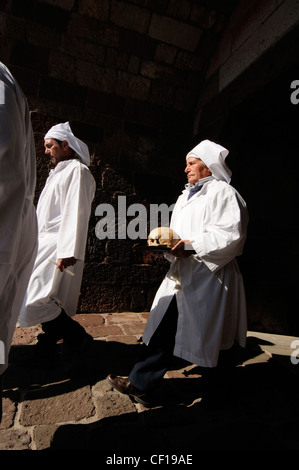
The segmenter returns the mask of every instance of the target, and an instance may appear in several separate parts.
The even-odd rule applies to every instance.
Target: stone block
[[[66,82],[75,83],[76,65],[76,58],[60,52],[56,50],[51,52],[49,58],[49,77],[60,79]]]
[[[168,6],[169,0],[147,0],[147,3],[150,10],[157,13],[164,14],[165,14]]]
[[[93,62],[97,64],[103,64],[105,55],[105,50],[104,46],[89,42],[84,38],[72,37],[74,36],[63,37],[63,42],[62,44],[64,52],[70,61],[70,57],[77,57],[90,62]],[[57,56],[57,48],[54,54],[54,61]],[[55,65],[55,61],[53,67],[53,69]],[[68,70],[68,65],[66,65],[66,66]]]
[[[167,44],[162,43],[157,45],[155,56],[155,60],[159,62],[162,62],[171,65],[174,63],[177,53],[177,48],[173,46],[171,46]]]
[[[128,311],[130,308],[130,303],[131,299],[130,290],[131,290],[129,286],[115,286],[104,284],[97,284],[96,286],[92,285],[86,286],[85,293],[80,302],[80,312],[84,313],[85,312],[94,311],[99,313]]]
[[[31,327],[27,328],[16,328],[14,331],[13,339],[12,340],[12,346],[23,345],[28,345],[33,344],[35,343],[37,334],[40,332],[39,328],[35,327]]]
[[[11,72],[22,88],[24,93],[27,97],[31,95],[32,96],[36,95],[39,87],[40,77],[40,73],[37,71],[10,66],[10,70]],[[1,55],[1,44],[0,49],[1,59],[3,63],[8,63],[8,57],[6,62],[5,59],[5,55]]]
[[[143,320],[144,321],[146,322],[147,321],[150,314],[149,312],[143,312],[139,314],[140,316]]]
[[[196,27],[183,23],[171,18],[167,17],[163,17],[157,14],[153,14],[150,25],[149,30],[149,36],[155,39],[178,47],[182,49],[193,51],[197,48],[202,32],[202,30]]]
[[[11,38],[16,39],[22,41],[26,41],[27,26],[27,22],[22,19],[17,18],[13,18],[13,19],[6,15],[1,14],[0,19],[0,31],[1,37],[7,38]],[[5,41],[1,38],[1,45],[6,47],[10,46],[14,43],[7,40]],[[4,58],[1,54],[1,61],[4,61]]]
[[[40,4],[41,3],[45,3],[54,6],[58,7],[64,10],[71,11],[73,8],[75,1],[76,0],[38,0]]]
[[[269,0],[271,1],[263,2],[256,1],[248,3],[247,1],[247,6],[243,5],[242,10],[240,4],[235,12],[235,23],[231,29],[232,37],[232,51],[236,50],[252,35],[256,33],[259,28],[267,19],[277,7],[277,3],[276,0]]]
[[[30,435],[25,431],[13,429],[7,430],[0,431],[0,451],[17,450],[29,450],[31,441]]]
[[[170,0],[167,10],[167,15],[171,16],[183,21],[187,20],[190,13],[190,2],[187,0]]]
[[[41,80],[40,87],[40,98],[45,98],[52,101],[60,101],[61,103],[68,104],[74,106],[83,106],[85,102],[86,95],[86,91],[83,87],[69,83],[64,81],[44,76]]]
[[[127,194],[131,194],[133,192],[133,188],[130,182],[116,171],[114,169],[110,168],[107,167],[104,171],[102,177],[102,186],[104,190],[107,190],[115,192],[116,190],[121,196],[122,194],[121,193]],[[117,204],[118,200],[117,202],[116,200],[116,206]]]
[[[160,81],[156,81],[152,83],[152,85],[151,90],[149,98],[150,102],[161,106],[171,107],[173,105],[174,101],[175,93],[175,89],[173,85],[172,87],[169,83]]]
[[[31,23],[27,23],[26,42],[37,46],[41,46],[57,50],[60,48],[61,38],[61,34],[59,33],[53,28],[36,23],[32,27]]]
[[[33,436],[35,447],[34,451],[35,450],[45,450],[50,448],[52,443],[53,437],[58,427],[58,426],[54,424],[52,425],[43,425],[34,427],[33,432]]]
[[[182,89],[178,89],[176,93],[174,107],[179,110],[185,112],[191,112],[194,108],[194,97],[193,93],[188,90]]]
[[[113,336],[122,336],[123,338],[124,334],[122,328],[118,326],[114,325],[105,325],[101,326],[87,326],[86,329],[87,333],[93,336],[93,338],[107,338]]]
[[[119,336],[115,335],[117,336],[111,336],[107,337],[107,341],[112,342],[119,342],[121,343],[133,345],[134,344],[138,344],[138,340],[137,336],[133,335],[125,335]]]
[[[143,61],[141,65],[140,73],[141,75],[151,79],[157,79],[159,76],[159,66],[153,61]]]
[[[148,289],[150,288],[147,286],[134,286],[134,283],[131,289],[131,294],[130,309],[134,312],[143,310],[149,308],[149,306],[147,303]],[[157,287],[158,289],[158,284]]]
[[[119,33],[119,50],[126,52],[131,55],[143,58],[141,59],[153,59],[157,45],[157,41],[154,40],[146,35],[143,35],[133,31],[125,30],[121,30]]]
[[[213,27],[215,23],[217,16],[217,14],[215,10],[203,7],[203,6],[197,4],[193,4],[190,16],[190,18],[193,24],[199,25],[201,28],[205,29],[209,29]]]
[[[299,2],[291,0],[286,0],[279,5],[279,6],[269,17],[266,21],[262,22],[258,29],[259,35],[259,54],[263,54],[266,50],[274,44],[281,38],[282,38],[287,31],[289,31],[298,24],[299,18]]]
[[[140,33],[146,33],[150,20],[150,12],[147,10],[138,6],[130,4],[126,2],[112,0],[111,7],[110,20],[119,26],[136,31]]]
[[[97,110],[102,113],[106,115],[118,116],[122,116],[124,111],[125,103],[123,98],[118,96],[103,92],[89,89],[87,93],[86,107],[93,110]]]
[[[125,324],[124,323],[123,328],[125,335],[133,335],[142,336],[144,332],[145,324],[140,322],[135,322],[130,324]]]
[[[106,380],[101,380],[97,382],[93,385],[92,390],[93,395],[102,396],[104,396],[107,392],[111,392],[113,388],[112,387],[110,383],[105,379]]]
[[[204,71],[205,69],[205,62],[203,58],[197,55],[195,55],[185,51],[181,51],[178,55],[175,64],[176,67],[182,70],[186,70],[195,72]]]
[[[119,71],[117,75],[117,79],[115,88],[115,92],[120,96],[137,99],[137,100],[146,101],[148,98],[150,90],[150,80],[146,78],[139,76],[132,75],[125,72]]]
[[[217,48],[212,57],[206,74],[206,79],[208,79],[219,69],[222,64],[226,62],[228,59],[231,53],[231,46],[232,38],[230,33],[225,36],[225,40],[221,41],[220,42],[217,47]]]
[[[87,143],[96,142],[100,142],[102,139],[103,135],[103,131],[100,127],[85,123],[77,121],[72,121],[71,119],[70,124],[72,129],[75,135],[83,140]]]
[[[104,394],[101,394],[101,396],[95,398],[95,402],[97,414],[97,417],[99,420],[105,418],[122,415],[126,413],[132,413],[137,414],[134,405],[129,397],[130,396],[120,394],[115,391],[108,391]]]
[[[129,61],[128,54],[124,52],[118,50],[114,48],[107,48],[106,51],[105,64],[104,62],[105,67],[106,67],[118,70],[127,70]]]
[[[76,65],[76,80],[79,85],[108,93],[113,93],[115,87],[116,77],[116,71],[112,69],[106,67],[102,67],[97,64],[92,63],[81,60],[78,59]]]
[[[2,399],[2,420],[0,424],[0,430],[6,430],[12,427],[14,422],[14,418],[17,410],[17,404],[12,401],[8,398],[4,397]],[[2,449],[1,448],[1,442],[0,444],[0,450],[4,450]],[[0,436],[1,436],[1,432],[0,431]]]
[[[47,73],[48,69],[49,54],[49,50],[45,48],[38,46],[32,45],[27,43],[19,42],[14,45],[11,52],[11,64],[28,69],[36,70],[42,73],[42,72]]]
[[[132,122],[140,124],[141,122],[145,126],[151,126],[152,128],[156,128],[159,121],[159,116],[160,118],[162,112],[162,108],[158,105],[153,104],[148,102],[139,102],[135,100],[131,99],[132,100],[126,100],[126,104],[124,116],[127,122]]]
[[[132,56],[129,58],[128,71],[128,72],[134,74],[138,74],[140,66],[140,59],[136,56]]]
[[[87,433],[88,427],[84,424],[65,424],[58,427],[57,428],[51,440],[51,450],[73,450],[71,451],[86,450],[90,448],[87,445]]]
[[[80,14],[85,15],[92,18],[96,18],[98,20],[102,22],[107,22],[109,13],[109,4],[110,4],[109,0],[100,0],[102,1],[94,0],[80,0],[79,4],[79,8],[78,10]]]
[[[259,54],[258,49],[258,35],[253,35],[244,43],[242,45],[221,67],[219,71],[219,91],[221,91],[239,75],[247,68],[257,59]]]
[[[62,9],[53,4],[43,2],[29,1],[25,2],[19,1],[12,1],[10,8],[10,13],[14,16],[23,18],[29,20],[30,24],[33,22],[39,24],[46,26],[51,26],[52,30],[55,30],[61,32],[65,30],[67,22],[69,17],[69,13],[66,9]]]
[[[20,418],[20,424],[24,426],[30,426],[52,424],[63,422],[78,421],[93,416],[95,413],[89,386],[86,386],[78,389],[72,390],[72,383],[56,384],[56,392],[53,396],[46,387],[27,393],[22,404]]]
[[[119,45],[119,36],[122,30],[120,30],[116,27],[112,25],[108,24],[101,24],[100,28],[97,32],[97,40],[98,44],[111,47],[117,48]]]
[[[73,319],[77,321],[85,328],[90,327],[96,327],[104,325],[105,321],[103,316],[99,314],[94,314],[90,313],[88,314],[82,314],[74,316]]]
[[[98,20],[94,18],[91,18],[87,16],[78,15],[73,13],[71,16],[67,26],[67,37],[78,37],[85,38],[95,43],[96,43],[99,33],[98,24]]]
[[[138,317],[136,313],[130,312],[124,312],[120,313],[115,313],[110,315],[108,314],[104,316],[106,325],[122,324],[129,323],[133,321],[135,322],[137,318],[137,322],[138,321]]]

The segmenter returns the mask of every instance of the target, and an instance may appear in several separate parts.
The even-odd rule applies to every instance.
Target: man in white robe
[[[230,184],[231,172],[224,161],[229,152],[222,146],[210,141],[206,140],[196,146],[186,157],[186,170],[188,184],[176,203],[172,216],[170,226],[179,235],[180,240],[165,257],[172,263],[155,297],[144,333],[143,340],[146,345],[146,357],[135,365],[128,378],[108,376],[109,382],[120,392],[134,396],[136,400],[144,403],[144,395],[159,385],[167,369],[170,358],[174,355],[205,368],[217,367],[220,350],[230,350],[235,342],[244,347],[246,342],[247,322],[245,295],[242,277],[236,259],[242,252],[246,237],[248,218],[246,204],[238,192]]]
[[[33,264],[32,257],[36,253],[37,239],[37,226],[35,206],[33,202],[35,189],[36,175],[36,158],[34,138],[27,102],[21,89],[5,65],[0,62],[0,372],[1,390],[3,375],[8,366],[8,356],[14,331],[20,310],[26,291]]]
[[[46,156],[49,155],[54,166],[49,175],[44,188],[39,198],[37,209],[38,225],[38,251],[23,307],[20,314],[20,327],[28,327],[41,323],[44,333],[38,335],[37,351],[51,362],[55,357],[57,340],[63,339],[65,344],[71,348],[78,350],[83,347],[92,340],[79,323],[71,318],[76,312],[82,278],[87,236],[92,201],[95,193],[95,181],[88,167],[90,163],[90,157],[87,145],[79,139],[75,137],[68,122],[52,126],[44,138]]]

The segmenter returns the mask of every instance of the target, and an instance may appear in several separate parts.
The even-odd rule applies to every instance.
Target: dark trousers
[[[171,360],[173,356],[173,351],[175,343],[175,337],[177,329],[178,311],[176,301],[176,297],[174,296],[160,324],[154,334],[149,343],[145,348],[145,355],[140,361],[136,363],[128,377],[131,383],[140,390],[144,392],[150,391],[160,385],[164,375],[168,369]]]
[[[62,308],[60,315],[53,320],[46,322],[42,323],[42,328],[45,334],[45,338],[47,342],[51,343],[55,343],[59,340],[63,339],[69,346],[78,346],[82,341],[86,335],[85,329],[76,321],[67,315]]]

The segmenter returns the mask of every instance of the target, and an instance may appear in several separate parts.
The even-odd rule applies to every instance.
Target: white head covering
[[[205,140],[201,142],[186,155],[186,160],[190,157],[198,158],[198,159],[202,160],[211,171],[213,176],[217,179],[230,183],[232,173],[225,163],[225,159],[229,153],[229,151],[220,145],[215,143],[208,140]]]
[[[89,150],[87,146],[84,142],[79,139],[75,137],[70,127],[69,121],[61,124],[54,125],[45,135],[44,139],[51,138],[56,139],[62,141],[67,140],[69,147],[73,149],[83,163],[88,166],[90,165],[90,157]]]

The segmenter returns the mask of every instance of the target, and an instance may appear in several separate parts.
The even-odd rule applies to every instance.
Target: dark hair
[[[72,152],[72,158],[79,158],[73,149],[69,146],[69,148]],[[55,140],[59,145],[60,147],[63,141],[56,139],[52,139]]]

